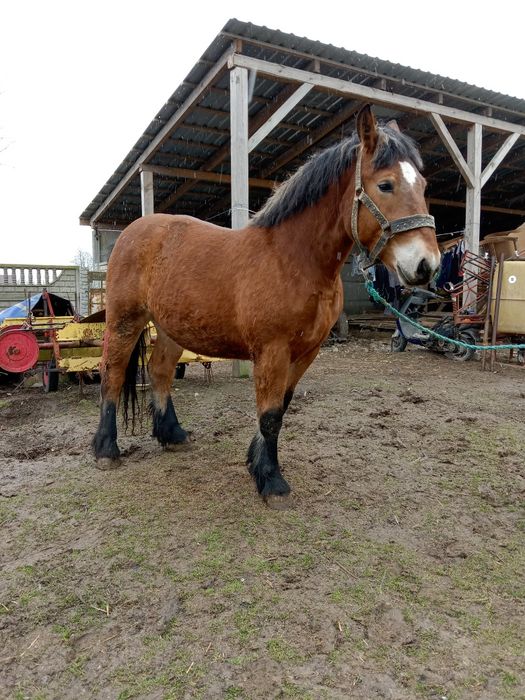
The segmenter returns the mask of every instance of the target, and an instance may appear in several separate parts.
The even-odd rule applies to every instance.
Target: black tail
[[[127,430],[129,423],[129,408],[131,399],[131,429],[133,435],[135,428],[136,416],[141,413],[137,395],[137,376],[140,371],[140,383],[146,384],[146,351],[147,347],[146,338],[147,329],[143,330],[131,354],[126,370],[124,383],[122,389],[122,409],[124,422]]]

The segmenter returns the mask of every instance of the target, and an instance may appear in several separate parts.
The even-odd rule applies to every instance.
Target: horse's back
[[[234,248],[235,231],[217,226],[186,215],[153,214],[139,218],[126,227],[117,239],[108,264],[108,287],[122,285],[124,277],[133,277],[136,281],[143,280],[150,284],[155,277],[163,277],[196,267],[202,267],[205,260],[213,259],[215,251],[221,250],[224,257],[230,247]]]

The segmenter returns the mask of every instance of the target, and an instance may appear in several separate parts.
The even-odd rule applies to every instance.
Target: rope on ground
[[[452,338],[443,335],[419,323],[412,318],[402,313],[380,295],[374,287],[371,281],[367,280],[365,284],[368,292],[374,300],[381,303],[397,317],[411,324],[425,333],[440,340],[465,348],[480,351],[505,350],[510,349],[525,349],[525,343],[521,344],[480,345],[468,343]]]

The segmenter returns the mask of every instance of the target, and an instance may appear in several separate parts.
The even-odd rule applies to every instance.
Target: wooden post
[[[491,264],[488,283],[487,293],[487,297],[483,336],[483,345],[489,345],[489,334],[491,323],[492,294],[494,274],[496,263],[495,256],[491,255]],[[481,368],[484,372],[486,366],[487,356],[487,351],[481,351]]]
[[[480,221],[481,209],[481,177],[482,155],[482,125],[475,123],[468,128],[467,143],[467,162],[472,175],[473,180],[472,185],[467,182],[466,201],[465,242],[466,249],[476,254],[479,254]]]
[[[231,192],[232,228],[241,228],[247,225],[249,218],[248,150],[248,71],[244,68],[233,68],[230,72],[230,109],[231,131]]]
[[[231,221],[233,229],[242,228],[248,224],[249,218],[249,189],[248,146],[248,72],[246,68],[235,67],[230,70],[230,117],[231,139]],[[233,377],[239,377],[249,377],[249,361],[233,360]]]
[[[499,323],[499,315],[501,299],[501,294],[503,278],[504,256],[502,252],[499,258],[498,269],[498,278],[496,288],[494,311],[492,319],[492,332],[491,345],[496,345],[497,339],[497,331]],[[496,350],[490,350],[490,371],[494,371],[494,367],[496,358]]]
[[[92,228],[92,255],[94,268],[98,271],[100,264],[101,260],[100,241],[98,232],[96,228]]]
[[[140,173],[141,193],[142,217],[154,213],[154,196],[153,177],[153,173],[142,169]]]
[[[471,182],[467,181],[466,190],[465,249],[479,256],[481,205],[481,177],[482,155],[482,126],[476,122],[469,127],[467,135],[467,162],[471,175]],[[468,291],[465,284],[463,301],[466,306],[471,306],[475,310],[477,294],[477,284],[475,280]],[[468,273],[468,264],[465,269]]]

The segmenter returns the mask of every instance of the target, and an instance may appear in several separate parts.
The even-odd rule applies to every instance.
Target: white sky
[[[317,3],[265,0],[261,3],[233,0],[186,2],[179,0],[66,0],[13,0],[2,5],[0,37],[0,148],[0,221],[0,263],[68,264],[79,248],[91,251],[91,229],[79,226],[78,217],[108,179],[161,107],[229,18],[234,17],[446,76],[525,99],[525,3],[521,0],[480,1],[442,0],[438,4],[409,0],[367,0]]]

